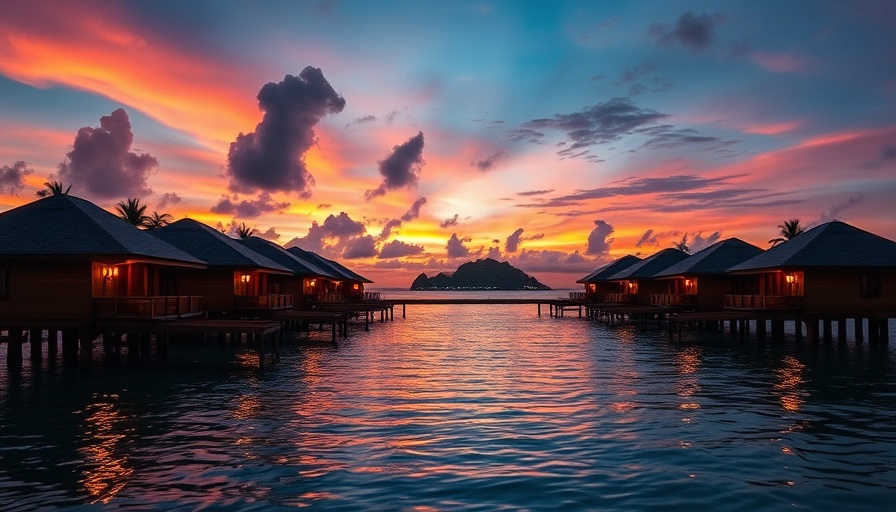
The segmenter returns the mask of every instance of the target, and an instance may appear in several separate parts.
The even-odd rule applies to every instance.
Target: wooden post
[[[784,321],[782,320],[775,319],[771,321],[772,331],[772,340],[778,342],[782,342],[784,339]]]
[[[39,363],[42,359],[42,329],[31,329],[29,333],[30,355],[31,361]]]
[[[806,319],[807,338],[809,342],[814,344],[819,342],[818,327],[818,319],[815,317],[811,317]]]
[[[48,358],[51,362],[56,359],[58,352],[58,331],[54,329],[49,329],[47,339],[47,350]]]
[[[832,324],[830,318],[822,318],[822,331],[823,341],[826,343],[830,343],[832,340]]]
[[[856,342],[860,342],[864,341],[863,317],[856,317],[854,320],[854,335]]]
[[[795,337],[798,342],[802,342],[803,341],[803,337],[802,322],[798,317],[794,322]]]
[[[93,350],[93,341],[87,329],[78,329],[78,338],[80,343],[79,354],[79,358],[80,362],[88,365],[92,362]]]
[[[114,350],[114,341],[112,333],[109,331],[104,331],[102,335],[103,340],[102,341],[104,351],[106,355],[111,355]]]
[[[63,330],[62,335],[62,353],[63,361],[68,362],[72,362],[77,360],[78,344],[78,329],[68,328]]]
[[[23,363],[22,343],[23,339],[22,330],[18,328],[9,328],[8,331],[9,334],[7,342],[7,368],[12,371],[17,371],[22,369]]]
[[[406,318],[406,303],[402,303],[402,318]]]
[[[847,342],[847,334],[846,319],[842,317],[837,319],[838,329],[838,339],[839,343],[844,344]]]
[[[888,344],[889,336],[889,326],[888,328],[889,319],[885,318],[880,319],[880,342],[885,345]]]
[[[880,339],[879,319],[868,317],[868,337],[869,343],[874,344],[879,343]]]
[[[259,365],[259,369],[262,370],[264,369],[264,335],[259,336],[258,345]],[[247,337],[249,336],[247,333]]]
[[[765,319],[757,319],[756,328],[756,337],[758,342],[765,342],[767,337],[767,327]]]
[[[737,333],[736,320],[731,319],[733,320],[729,320],[729,331],[732,335]]]

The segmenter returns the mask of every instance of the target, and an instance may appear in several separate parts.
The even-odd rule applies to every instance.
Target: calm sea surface
[[[173,344],[169,360],[150,359],[135,365],[109,361],[97,346],[91,370],[47,362],[11,375],[6,368],[6,344],[0,345],[0,510],[284,510],[305,507],[323,510],[786,510],[891,510],[896,496],[896,357],[892,348],[859,344],[742,343],[730,335],[686,333],[682,344],[668,341],[664,331],[605,325],[574,317],[538,317],[536,306],[407,306],[407,318],[373,325],[369,333],[355,327],[336,350],[325,331],[305,334],[281,347],[282,362],[260,374],[251,348]],[[386,298],[433,296],[425,293],[386,292]],[[452,296],[503,296],[499,291]],[[545,292],[551,299],[566,292]]]

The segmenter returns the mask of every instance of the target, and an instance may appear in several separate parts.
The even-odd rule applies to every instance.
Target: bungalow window
[[[4,299],[8,299],[8,269],[5,267],[0,267],[0,300]]]
[[[864,274],[863,273],[861,283],[861,297],[870,298],[881,297],[881,278],[880,274],[874,273]]]

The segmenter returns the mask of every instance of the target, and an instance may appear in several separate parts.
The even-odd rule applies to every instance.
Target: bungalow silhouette
[[[289,247],[287,251],[304,261],[310,262],[320,268],[325,269],[335,276],[334,278],[324,279],[320,281],[313,280],[309,282],[310,288],[305,291],[313,296],[315,302],[337,302],[345,300],[354,301],[361,300],[365,297],[364,285],[372,281],[358,274],[337,262],[323,257],[313,252],[304,250],[298,247]]]
[[[837,319],[841,333],[845,332],[845,318],[856,318],[857,339],[861,339],[862,319],[869,319],[869,337],[873,340],[887,337],[887,318],[896,317],[896,242],[839,221],[832,221],[815,227],[750,259],[731,267],[728,272],[744,277],[736,293],[726,296],[725,306],[730,309],[776,311],[789,311],[797,314],[805,320],[811,337],[816,337],[818,320],[824,320],[825,333],[828,338],[831,319]]]
[[[731,267],[763,253],[763,249],[736,238],[730,238],[718,242],[688,257],[657,273],[655,277],[666,286],[665,292],[652,294],[650,298],[651,304],[681,310],[704,311],[723,310],[725,303],[725,297],[733,291],[737,277],[725,272]]]
[[[203,296],[207,311],[227,315],[258,309],[262,310],[289,309],[293,307],[293,295],[284,292],[285,282],[293,278],[293,271],[252,250],[214,228],[189,218],[177,221],[158,229],[150,230],[151,235],[176,247],[206,262],[207,268],[201,271],[184,271],[177,276],[178,291]]]
[[[662,293],[666,290],[666,283],[655,278],[658,273],[683,260],[689,256],[679,249],[669,248],[660,251],[618,272],[606,279],[612,284],[616,284],[616,291],[607,294],[607,302],[618,303],[625,303],[650,304],[650,295]]]
[[[314,300],[314,293],[317,282],[322,282],[326,280],[337,281],[344,278],[330,268],[323,268],[309,259],[303,259],[290,252],[277,244],[259,237],[253,236],[245,238],[237,239],[237,242],[254,251],[289,269],[293,272],[294,279],[283,279],[281,291],[294,296],[294,304],[311,304]]]
[[[202,314],[201,297],[178,293],[174,275],[183,270],[204,271],[205,261],[152,236],[88,201],[66,194],[58,194],[0,213],[0,326],[12,324],[41,326],[45,328],[60,326],[88,326],[103,318],[160,318],[181,317]]]
[[[616,260],[601,267],[584,277],[576,281],[577,283],[584,284],[584,298],[589,301],[596,302],[608,302],[607,297],[607,293],[614,293],[619,291],[619,284],[615,282],[611,283],[609,278],[622,271],[643,260],[637,256],[627,255]]]

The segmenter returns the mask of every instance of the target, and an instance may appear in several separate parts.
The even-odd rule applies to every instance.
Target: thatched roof
[[[839,221],[832,221],[817,226],[754,257],[730,268],[730,272],[746,272],[785,268],[811,268],[896,269],[896,242],[879,236]]]
[[[717,275],[722,274],[731,267],[763,253],[763,249],[736,238],[730,238],[714,244],[694,254],[656,274],[656,277],[666,277],[686,275]]]
[[[321,268],[309,261],[302,259],[275,243],[265,239],[255,236],[251,236],[246,238],[236,239],[237,242],[285,267],[290,268],[296,275],[318,276],[330,278],[342,278],[333,271]]]
[[[0,256],[59,257],[96,257],[103,256],[157,260],[161,263],[178,263],[204,266],[204,261],[141,230],[113,214],[86,200],[65,193],[46,197],[7,211],[0,214]]]
[[[611,276],[643,260],[639,257],[631,255],[627,255],[603,266],[575,282],[586,284],[607,281]]]
[[[148,231],[152,235],[173,245],[207,262],[209,266],[256,269],[279,273],[292,273],[291,270],[240,244],[235,240],[216,230],[200,222],[190,219],[182,219],[164,227]]]
[[[656,274],[685,259],[689,255],[678,249],[672,248],[668,248],[652,255],[609,277],[608,280],[639,279],[655,277]]]

